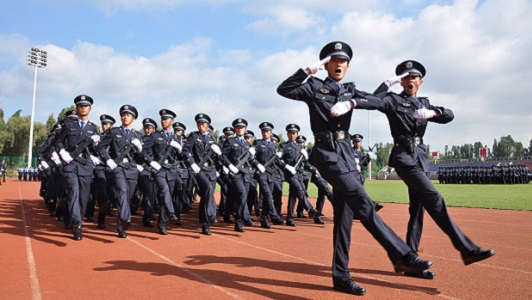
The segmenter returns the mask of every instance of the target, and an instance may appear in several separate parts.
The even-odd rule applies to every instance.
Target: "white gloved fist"
[[[252,147],[250,148],[248,149],[250,150],[248,150],[252,156],[253,157],[255,157],[256,151],[256,149]]]
[[[370,151],[369,150],[368,154],[371,159],[372,160],[376,160],[377,158],[377,156],[374,152]]]
[[[56,153],[58,152],[53,151],[51,155],[51,159],[55,164],[59,166],[60,164],[61,166],[61,161],[58,154]]]
[[[211,147],[212,151],[217,155],[220,156],[222,154],[221,151],[220,147],[216,144],[212,144]]]
[[[306,149],[302,148],[301,150],[301,154],[304,156],[305,160],[308,160],[308,153]]]
[[[386,80],[385,79],[385,84],[389,87],[390,87],[396,84],[401,82],[404,77],[408,75],[408,72],[397,76],[392,77]]]
[[[222,167],[223,173],[228,174],[229,174],[229,169],[225,166]]]
[[[232,164],[230,164],[229,167],[230,171],[235,174],[239,173],[239,169],[235,166]]]
[[[413,117],[417,119],[429,119],[435,117],[437,113],[435,112],[437,111],[427,109],[425,108],[420,108],[422,109],[418,109],[413,113]]]
[[[132,143],[135,147],[137,152],[138,153],[142,152],[142,145],[139,139],[137,138],[135,138],[131,140],[131,145]]]
[[[45,161],[41,161],[40,166],[45,170],[49,168],[50,168],[49,164]]]
[[[90,155],[90,157],[92,161],[95,166],[100,164],[102,163],[100,159],[97,157],[93,155]]]
[[[138,164],[136,166],[139,172],[143,172],[144,168],[145,167],[141,167],[143,166]]]
[[[294,167],[290,165],[286,165],[285,168],[287,170],[293,175],[297,174],[296,173],[296,169]]]
[[[276,153],[276,154],[278,158],[282,158],[283,154],[283,152],[279,151],[277,152]]]
[[[180,154],[182,150],[182,145],[180,144],[176,141],[172,140],[170,143],[170,146],[174,147]]]
[[[150,166],[154,169],[158,171],[161,169],[161,165],[156,161],[152,161],[151,163],[150,161]]]
[[[216,171],[216,176],[219,177],[220,175],[218,171]]]
[[[341,102],[337,102],[331,109],[331,115],[335,117],[337,117],[345,114],[351,110],[352,108],[351,106],[352,102],[350,101],[345,101]]]
[[[114,170],[117,166],[116,162],[114,160],[110,159],[109,158],[106,162],[106,165],[112,170]]]
[[[73,159],[69,152],[68,153],[65,149],[61,149],[59,152],[59,154],[65,163],[68,164],[73,161]]]
[[[262,164],[258,164],[257,167],[257,168],[260,172],[261,174],[265,173],[266,169],[265,168]]]
[[[321,68],[322,71],[324,69],[324,65],[330,61],[331,57],[332,56],[327,56],[327,57],[305,68],[305,70],[307,70],[311,73],[309,74],[314,74],[318,72]]]
[[[97,143],[99,142],[101,138],[100,135],[92,135],[91,138],[93,142],[93,145],[99,144]]]
[[[194,173],[198,174],[201,170],[201,168],[195,163],[194,162],[191,166],[192,169]]]

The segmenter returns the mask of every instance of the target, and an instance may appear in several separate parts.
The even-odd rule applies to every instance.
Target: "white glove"
[[[261,174],[265,172],[266,171],[265,167],[261,164],[259,164],[258,163],[257,168],[260,172]]]
[[[195,163],[194,162],[191,166],[192,169],[194,173],[198,174],[201,170],[201,168]]]
[[[156,161],[152,161],[151,163],[150,161],[150,166],[154,169],[158,171],[161,169],[161,165]]]
[[[310,74],[314,74],[318,72],[318,70],[322,70],[324,69],[324,65],[330,61],[331,57],[329,56],[328,56],[322,60],[318,61],[304,69],[310,71]]]
[[[282,158],[283,154],[283,152],[279,151],[277,152],[276,153],[276,154],[278,158]]]
[[[97,157],[93,155],[90,155],[90,157],[92,161],[95,166],[100,164],[102,163],[100,159]]]
[[[107,166],[112,170],[114,170],[117,166],[116,162],[114,160],[110,159],[109,158],[106,162]]]
[[[93,141],[93,145],[95,145],[99,142],[101,138],[100,135],[92,135],[91,138]]]
[[[307,153],[306,149],[302,148],[301,150],[301,154],[304,156],[305,160],[308,160],[308,151]]]
[[[331,115],[335,117],[337,117],[345,114],[351,110],[351,103],[355,104],[353,102],[349,100],[350,101],[337,102],[331,109]]]
[[[321,176],[321,175],[318,170],[316,170],[315,175],[316,177],[320,178]]]
[[[58,152],[53,151],[51,155],[51,159],[55,164],[59,166],[60,164],[61,166],[61,161],[58,154],[56,153]]]
[[[142,165],[137,164],[136,166],[139,172],[141,172],[145,169],[142,167]]]
[[[137,138],[133,138],[135,139],[131,140],[131,145],[132,143],[135,147],[137,151],[137,153],[143,152],[142,151],[142,145],[139,139]]]
[[[211,147],[212,151],[217,155],[220,156],[222,154],[221,151],[220,147],[216,144],[212,144]]]
[[[49,168],[50,168],[49,164],[45,161],[41,161],[40,166],[45,170]]]
[[[218,171],[216,171],[216,176],[219,177],[220,175]]]
[[[235,174],[239,173],[239,169],[235,166],[232,164],[230,164],[229,167],[230,171]]]
[[[180,154],[182,150],[182,145],[177,142],[173,140],[170,142],[170,146],[174,147]]]
[[[396,84],[401,82],[404,77],[408,75],[408,72],[397,76],[392,77],[386,80],[385,79],[385,84],[389,87],[390,87]]]
[[[249,150],[249,153],[253,156],[251,157],[255,157],[256,151],[256,149],[252,147],[250,148],[249,148],[248,152]]]
[[[229,169],[225,166],[222,167],[224,173],[227,174],[229,174]]]
[[[68,164],[73,161],[73,159],[71,155],[65,149],[61,149],[59,152],[59,154],[65,163]]]
[[[368,153],[369,157],[373,160],[376,160],[377,158],[377,156],[374,152],[370,151]]]
[[[437,113],[433,110],[431,110],[424,108],[420,108],[422,109],[418,109],[413,113],[413,117],[417,119],[429,119],[435,117]]]
[[[296,173],[296,169],[292,166],[287,164],[285,167],[285,169],[289,171],[292,175],[295,175]]]

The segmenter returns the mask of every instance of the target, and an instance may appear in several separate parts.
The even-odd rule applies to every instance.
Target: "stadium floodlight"
[[[37,72],[37,68],[43,68],[47,66],[47,52],[38,48],[34,47],[28,52],[27,59],[27,64],[34,67],[34,82],[33,89],[32,108],[30,126],[29,142],[28,153],[28,162],[27,166],[31,166],[32,160],[32,147],[33,141],[34,121],[34,117],[36,94]]]

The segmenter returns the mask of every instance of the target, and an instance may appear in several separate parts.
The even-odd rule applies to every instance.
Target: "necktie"
[[[241,146],[244,146],[244,139],[243,139],[239,137],[237,140],[238,140]]]
[[[126,135],[126,137],[128,137],[131,131],[130,129],[126,129],[125,131]]]
[[[168,132],[166,132],[166,136],[169,141],[170,138],[170,133]]]
[[[80,127],[82,131],[85,125],[85,122],[83,121],[81,121],[80,125],[81,123]]]

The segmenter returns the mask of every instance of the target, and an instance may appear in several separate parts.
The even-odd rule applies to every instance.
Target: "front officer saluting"
[[[90,194],[90,187],[94,166],[88,148],[95,146],[99,142],[100,138],[96,130],[96,125],[88,120],[89,115],[94,100],[90,96],[84,95],[79,95],[73,100],[76,105],[77,119],[67,119],[62,127],[56,142],[56,147],[63,162],[63,175],[65,180],[66,194],[70,219],[70,223],[68,227],[72,226],[74,240],[82,240],[82,218],[85,214],[88,201]]]
[[[115,192],[117,199],[118,218],[117,225],[118,237],[123,238],[127,237],[126,230],[131,226],[131,219],[130,202],[134,194],[138,178],[138,171],[134,153],[140,154],[142,151],[142,145],[140,139],[142,136],[140,132],[131,129],[133,123],[138,116],[137,109],[131,105],[123,105],[119,110],[122,126],[110,129],[108,134],[104,136],[99,145],[99,153],[112,173],[114,180],[115,188]]]
[[[407,232],[407,242],[412,249],[417,252],[420,241],[423,224],[424,211],[426,210],[440,228],[448,235],[456,249],[461,253],[463,261],[466,265],[494,256],[495,251],[481,249],[465,236],[452,220],[447,211],[444,199],[429,178],[429,164],[425,146],[423,140],[428,121],[443,124],[450,122],[454,119],[453,112],[447,108],[432,105],[427,98],[417,96],[418,89],[422,85],[424,76],[426,72],[424,66],[417,61],[409,60],[403,62],[396,67],[396,77],[389,79],[379,86],[376,92],[383,96],[382,101],[376,101],[360,102],[357,108],[368,109],[377,109],[387,116],[394,141],[394,145],[390,157],[389,165],[394,168],[398,174],[408,187],[410,204],[409,210],[410,216]],[[430,279],[434,278],[434,273],[425,270],[417,272],[405,272],[405,275]],[[400,82],[404,91],[400,94],[386,92],[391,85]]]
[[[367,195],[360,181],[352,148],[348,136],[353,107],[357,102],[369,99],[376,101],[381,100],[376,96],[356,89],[354,83],[342,83],[352,56],[352,50],[345,42],[333,42],[326,45],[320,52],[320,61],[305,69],[301,69],[284,81],[277,89],[279,94],[290,99],[302,101],[308,105],[312,130],[316,140],[310,161],[319,171],[323,178],[332,185],[334,194],[333,203],[334,224],[333,237],[334,250],[332,271],[334,290],[357,295],[364,295],[366,290],[351,279],[348,265],[351,231],[354,216],[358,217],[363,225],[386,250],[397,271],[422,271],[431,267],[432,263],[421,259],[386,225],[375,211],[373,202]],[[325,81],[309,75],[317,72],[323,66],[328,72],[328,77]]]

